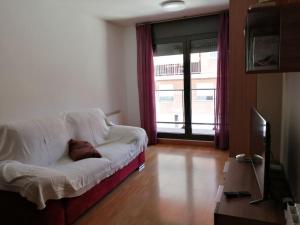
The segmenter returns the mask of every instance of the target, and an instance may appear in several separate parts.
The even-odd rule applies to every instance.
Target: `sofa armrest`
[[[29,164],[25,164],[17,161],[10,160],[0,162],[0,189],[4,191],[9,191],[16,192],[31,202],[35,203],[38,209],[44,209],[46,206],[46,201],[49,199],[58,199],[60,192],[65,185],[67,180],[66,176],[62,173],[56,170],[46,167],[38,166]]]
[[[125,143],[136,143],[145,147],[147,146],[148,142],[148,138],[146,133],[144,129],[137,127],[128,126],[118,125],[114,125],[112,126],[111,127],[109,133],[107,137],[108,140],[113,140]]]

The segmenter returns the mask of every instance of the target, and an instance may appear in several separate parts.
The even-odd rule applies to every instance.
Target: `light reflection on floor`
[[[167,224],[201,224],[204,218],[212,218],[211,210],[214,206],[214,200],[216,191],[219,184],[217,173],[216,157],[203,154],[196,155],[196,156],[189,152],[185,153],[171,152],[163,153],[158,153],[158,178],[159,204],[160,220]]]
[[[187,208],[182,205],[183,202],[187,202],[188,191],[187,188],[187,177],[186,162],[186,158],[182,155],[166,154],[162,153],[158,155],[158,180],[159,190],[160,208],[159,212],[161,217],[165,220],[170,223],[182,222],[186,219],[184,217],[187,213]]]

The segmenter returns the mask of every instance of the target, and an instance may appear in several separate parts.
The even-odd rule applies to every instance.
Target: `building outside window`
[[[174,91],[171,91],[174,89],[174,85],[172,84],[159,84],[159,88],[158,91],[159,89],[158,98],[159,102],[170,102],[174,101]]]

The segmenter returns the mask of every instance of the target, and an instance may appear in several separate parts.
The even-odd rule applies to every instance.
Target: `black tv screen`
[[[250,140],[250,149],[252,157],[252,163],[257,180],[260,191],[262,196],[260,200],[267,199],[269,194],[269,179],[270,173],[269,175],[270,165],[270,152],[271,154],[270,146],[271,142],[270,123],[253,107],[251,111]]]

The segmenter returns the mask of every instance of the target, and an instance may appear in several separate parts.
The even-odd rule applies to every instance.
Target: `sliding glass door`
[[[158,133],[159,137],[168,137],[211,140],[213,136],[215,101],[216,75],[217,65],[216,42],[216,38],[202,39],[193,39],[183,38],[180,40],[164,40],[160,43],[157,43],[154,50],[155,79],[156,85],[156,110]]]
[[[217,65],[217,54],[216,47],[217,39],[203,39],[201,40],[195,40],[191,41],[190,61],[191,75],[191,100],[192,134],[199,135],[214,135],[214,124],[215,118],[214,118],[216,99],[216,87]]]
[[[174,133],[185,134],[185,121],[184,98],[184,71],[183,44],[179,42],[179,43],[162,44],[158,45],[156,51],[157,53],[154,58],[155,71],[156,93],[156,107],[157,125],[159,132],[170,133]]]

